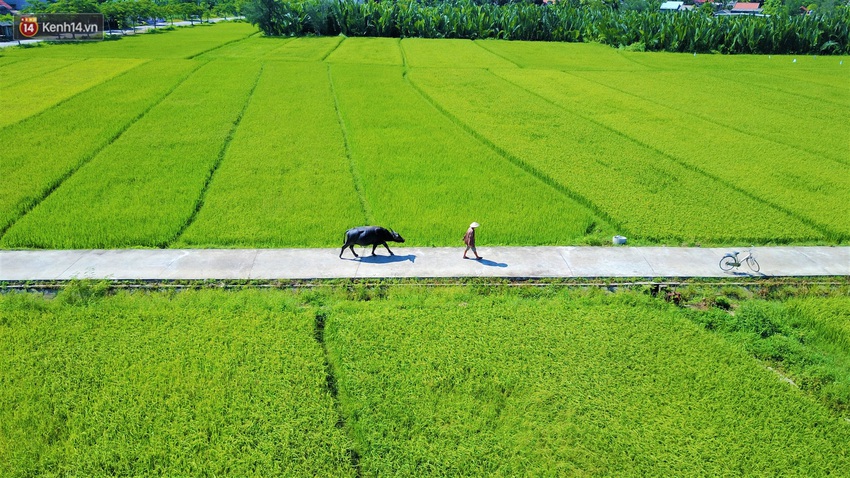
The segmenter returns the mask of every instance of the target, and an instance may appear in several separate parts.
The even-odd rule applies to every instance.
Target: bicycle
[[[760,266],[756,260],[751,249],[750,249],[745,257],[739,259],[738,256],[739,252],[737,251],[724,255],[719,264],[721,269],[728,272],[734,268],[737,268],[746,263],[751,270],[755,272],[759,272]]]

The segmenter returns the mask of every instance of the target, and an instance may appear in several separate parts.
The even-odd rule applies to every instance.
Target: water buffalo
[[[390,255],[394,255],[387,245],[387,241],[404,243],[406,241],[396,232],[382,227],[374,226],[363,226],[350,229],[345,233],[345,241],[339,256],[341,258],[346,247],[350,248],[355,257],[359,257],[354,250],[354,245],[366,246],[373,245],[372,255],[375,255],[375,250],[378,245],[382,245],[389,251]]]

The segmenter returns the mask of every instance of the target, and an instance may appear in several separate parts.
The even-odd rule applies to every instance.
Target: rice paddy
[[[4,111],[0,118],[0,248],[167,247],[338,247],[345,228],[369,223],[393,227],[415,246],[456,246],[469,221],[484,223],[479,239],[495,245],[601,244],[622,233],[634,244],[845,244],[850,236],[850,145],[847,59],[701,55],[631,53],[593,44],[368,38],[264,38],[246,23],[226,23],[97,43],[0,50]],[[293,290],[114,292],[105,283],[73,282],[54,298],[4,291],[0,296],[0,476],[531,476],[568,475],[687,476],[835,476],[850,468],[850,367],[846,287],[785,298],[753,299],[747,289],[722,286],[724,295],[682,291],[683,308],[643,293],[544,287],[366,285],[357,283]]]
[[[498,287],[474,284],[464,287],[344,284],[338,287],[292,290],[110,292],[104,283],[72,283],[54,299],[13,292],[0,295],[0,474],[7,476],[55,475],[139,475],[430,476],[605,475],[648,476],[765,475],[833,476],[849,468],[850,425],[847,421],[848,373],[846,296],[821,297],[816,294],[791,300],[741,300],[736,314],[714,307],[704,310],[677,307],[637,291],[613,293],[592,289]],[[787,362],[759,356],[762,325],[773,326],[773,340],[803,338]]]
[[[400,231],[411,245],[455,246],[466,225],[473,220],[485,224],[488,245],[603,244],[614,234],[628,235],[631,244],[844,244],[850,236],[850,154],[848,70],[839,57],[736,56],[633,53],[591,44],[339,37],[266,38],[246,23],[227,23],[81,45],[53,45],[0,50],[0,70],[11,85],[2,91],[9,108],[0,119],[4,159],[0,164],[0,248],[171,247],[332,247],[346,228],[373,222]],[[32,100],[18,101],[36,90]]]

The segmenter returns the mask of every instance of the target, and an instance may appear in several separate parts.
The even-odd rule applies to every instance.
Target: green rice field
[[[789,299],[743,297],[745,288],[705,291],[682,289],[683,308],[641,292],[480,285],[420,287],[415,284],[356,284],[289,290],[202,290],[115,292],[106,283],[72,282],[54,298],[11,292],[0,294],[0,475],[8,476],[496,476],[841,476],[850,466],[850,361],[846,287],[823,298],[823,290]]]
[[[376,223],[403,233],[408,246],[456,246],[470,221],[480,221],[479,240],[490,245],[604,244],[620,233],[635,245],[847,244],[850,235],[850,57],[736,56],[625,52],[597,44],[339,37],[268,38],[246,23],[220,23],[100,42],[0,49],[0,249],[49,248],[338,247],[347,227]],[[17,292],[0,283],[0,476],[285,476],[289,477],[558,476],[843,476],[850,467],[850,297],[846,281],[838,278],[825,285],[780,282],[681,284],[666,291],[638,284],[598,287],[588,283],[508,284],[470,280],[454,286],[443,281],[314,282],[286,288],[271,284],[148,284],[71,281],[44,293]]]
[[[841,57],[735,56],[624,52],[597,44],[339,37],[268,38],[246,23],[223,23],[94,43],[0,49],[0,100],[5,106],[0,117],[0,248],[245,247],[337,247],[346,228],[371,223],[399,230],[410,246],[456,246],[469,222],[481,222],[480,240],[490,245],[545,245],[606,244],[614,234],[626,235],[634,245],[847,244],[850,233],[850,59]]]

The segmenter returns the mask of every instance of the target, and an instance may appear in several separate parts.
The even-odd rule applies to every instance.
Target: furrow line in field
[[[760,87],[785,94],[790,95],[803,97],[817,103],[828,103],[843,108],[848,108],[848,102],[834,101],[821,96],[806,95],[804,91],[790,91],[786,89],[767,85],[760,85]],[[730,79],[721,73],[706,72],[706,75],[727,81]],[[786,77],[781,77],[784,79],[789,81],[793,79]]]
[[[346,38],[343,38],[342,40],[338,42],[335,46],[325,53],[319,60],[319,61],[323,62],[335,51],[344,43]]]
[[[340,402],[337,380],[334,367],[331,362],[325,338],[325,331],[327,316],[327,311],[319,311],[315,313],[314,328],[314,337],[320,348],[323,356],[323,366],[325,373],[325,388],[333,400],[334,407],[337,414],[337,420],[336,427],[344,432],[351,439],[351,444],[346,451],[351,466],[354,470],[355,478],[362,477],[361,457],[356,447],[356,443],[353,438]]]
[[[5,81],[3,87],[7,89],[25,81],[39,81],[40,77],[74,65],[84,60],[82,59],[72,60],[68,63],[64,63],[55,59],[51,59],[48,67],[41,71],[35,71],[27,65],[25,69],[17,75],[12,74],[7,70],[5,65],[0,65],[0,68],[4,68]],[[37,61],[40,59],[30,59],[30,61]]]
[[[447,39],[405,38],[401,42],[406,45],[408,57],[408,67],[450,67],[473,68],[517,68],[516,63],[493,53],[470,40],[454,38]]]
[[[255,247],[320,247],[336,241],[336,234],[365,221],[359,205],[327,76],[326,65],[318,62],[297,64],[292,62],[264,61],[262,75],[222,161],[206,193],[203,206],[192,224],[170,247],[226,246]]]
[[[51,111],[62,106],[72,100],[87,93],[93,89],[98,87],[109,81],[130,75],[136,69],[153,60],[145,60],[137,65],[127,70],[121,72],[116,75],[104,78],[102,81],[83,90],[79,91],[68,97],[64,98],[31,116],[21,118],[18,122],[38,116],[50,114]],[[52,71],[54,72],[62,69],[72,67],[80,62],[75,62],[69,65],[67,65]],[[0,127],[0,129],[8,128],[16,123],[13,123]]]
[[[451,122],[461,128],[476,140],[501,157],[563,195],[587,208],[614,227],[622,234],[630,234],[629,230],[619,221],[614,218],[590,199],[574,190],[569,188],[549,175],[517,156],[500,147],[449,111],[427,93],[421,87],[411,80],[405,71],[404,77],[407,82],[418,94]]]
[[[278,55],[271,58],[287,61],[306,62],[321,62],[330,52],[334,51],[343,40],[343,37],[318,37],[314,38],[302,37],[298,37],[291,41],[284,43],[279,47],[272,50],[268,55]]]
[[[733,183],[700,168],[666,152],[612,127],[591,117],[574,110],[569,110],[562,105],[533,90],[529,89],[524,86],[494,74],[505,81],[529,93],[558,108],[569,112],[588,122],[596,125],[641,147],[654,152],[681,167],[704,177],[736,192],[756,202],[781,213],[789,217],[799,221],[826,236],[835,238],[839,241],[843,240],[844,234],[838,232],[823,224],[755,194]]]
[[[45,189],[31,202],[24,207],[19,214],[14,217],[5,225],[0,225],[0,240],[15,223],[44,201],[67,180],[104,150],[120,138],[129,128],[140,120],[151,110],[163,101],[199,68],[204,64],[200,64],[182,77],[161,96],[149,105],[145,109],[135,116],[122,127],[110,138],[97,148],[93,150],[57,179],[49,183]],[[131,70],[122,74],[127,75]]]
[[[349,135],[340,108],[338,95],[334,86],[331,70],[331,66],[327,64],[327,74],[336,113],[340,129],[342,134],[346,157],[348,161],[349,168],[360,205],[362,214],[366,219],[368,225],[374,223],[374,216],[365,197],[362,179],[355,166],[349,140]]]
[[[741,134],[749,136],[753,136],[752,132],[733,123],[714,116],[708,115],[690,110],[675,108],[657,101],[648,96],[635,93],[585,77],[581,76],[565,70],[558,70],[563,73],[617,92],[624,95],[648,102],[661,108],[676,112],[681,114],[719,125]],[[811,149],[800,145],[799,142],[785,141],[764,135],[759,135],[759,139],[795,149],[799,151],[818,156],[824,156],[824,152]],[[850,165],[850,159],[846,159],[836,156],[829,155],[828,159],[844,165]],[[769,105],[764,108],[785,115],[788,111],[777,108],[771,108]]]
[[[102,82],[95,84],[90,87],[75,93],[68,97],[64,98],[42,110],[37,112],[30,116],[23,117],[15,122],[0,126],[0,129],[4,129],[9,128],[20,122],[40,116],[48,114],[53,110],[62,106],[70,101],[107,82],[121,77],[130,73],[136,69],[152,60],[145,60],[145,61],[135,66],[112,77],[105,78]],[[80,62],[76,62],[73,64],[63,66],[52,71],[57,71],[63,68],[68,68]],[[4,88],[9,86],[11,85],[4,85]],[[14,98],[9,98],[8,100],[14,100]],[[2,98],[4,101],[8,98]]]
[[[451,69],[413,69],[408,73],[411,79],[445,108],[497,146],[514,155],[585,197],[616,219],[642,240],[663,243],[713,243],[729,241],[796,241],[822,238],[822,234],[789,215],[763,206],[757,201],[689,169],[580,115],[571,113],[571,109],[578,108],[598,121],[612,123],[634,121],[629,114],[653,113],[633,108],[615,98],[596,98],[601,92],[587,86],[570,84],[560,72],[533,71],[513,68],[493,70],[527,87],[522,89],[489,71],[455,68]],[[622,126],[629,132],[647,132],[657,135],[659,130],[653,123]],[[548,98],[529,92],[528,87],[545,94]],[[750,218],[746,221],[730,221],[732,217]],[[722,176],[717,168],[710,173]],[[835,181],[837,190],[843,181]]]
[[[345,39],[323,58],[324,62],[336,64],[367,64],[382,65],[403,66],[403,60],[399,45],[399,38],[375,37],[369,38]]]
[[[474,44],[490,53],[503,59],[504,60],[509,62],[514,65],[518,68],[524,68],[523,66],[517,63],[508,57],[492,49],[486,47],[482,42],[478,41],[473,41]]]
[[[254,96],[255,91],[263,72],[263,66],[262,63],[242,109],[234,121],[232,127],[228,133],[216,159],[209,172],[200,192],[196,203],[193,212],[182,227],[177,231],[172,239],[166,242],[162,247],[167,247],[172,244],[181,237],[188,227],[193,223],[204,204],[207,192],[212,181],[228,150],[236,131],[239,127],[243,117]]]
[[[163,247],[191,214],[207,174],[245,101],[260,65],[176,60],[187,63],[195,71],[175,87],[172,80],[168,82],[170,93],[122,133],[120,137],[101,151],[36,208],[20,220],[3,238],[2,243],[10,247],[63,248]]]
[[[840,90],[840,87],[834,84],[821,81],[816,81],[824,78],[818,77],[817,79],[811,78],[802,79],[792,74],[790,76],[787,71],[777,72],[764,70],[759,72],[765,74],[779,78],[785,80],[800,81],[832,89]]]
[[[68,96],[56,99],[56,95],[47,94],[42,97],[38,95],[33,96],[32,91],[15,91],[9,92],[9,88],[4,87],[0,101],[19,101],[18,94],[28,94],[38,100],[43,100],[47,102],[40,104],[28,104],[33,110],[31,114],[26,108],[9,109],[7,115],[0,118],[0,128],[5,128],[27,119],[49,111],[56,107],[60,106],[94,88],[123,75],[152,60],[136,60],[136,64],[128,67],[122,71],[111,72],[90,83]],[[65,66],[65,68],[74,68],[85,62],[97,63],[103,59],[88,59]],[[118,62],[133,63],[129,60],[118,60]],[[57,87],[51,82],[47,82],[51,88]],[[58,72],[62,69],[53,70],[52,74]],[[81,82],[85,84],[85,78]],[[38,82],[39,85],[46,82]],[[49,103],[55,99],[57,101]],[[18,113],[23,110],[23,113]]]
[[[599,243],[615,230],[612,225],[585,205],[569,197],[497,153],[450,119],[425,98],[405,79],[402,66],[350,65],[332,66],[334,86],[338,95],[341,114],[345,121],[354,163],[363,181],[364,194],[379,224],[391,226],[417,245],[458,245],[471,221],[486,225],[486,241],[492,245],[550,245],[564,242]],[[417,71],[431,68],[410,70],[411,76]]]
[[[186,59],[194,59],[202,55],[216,50],[232,44],[247,40],[253,36],[261,34],[257,31],[243,38],[239,38],[231,40],[195,54],[186,57]]]
[[[405,75],[408,70],[409,66],[408,58],[407,57],[407,53],[401,40],[399,37],[398,42],[398,47],[402,57],[402,64]]]
[[[20,58],[10,57],[0,56],[0,67],[4,67],[24,60],[27,58],[21,57]]]

